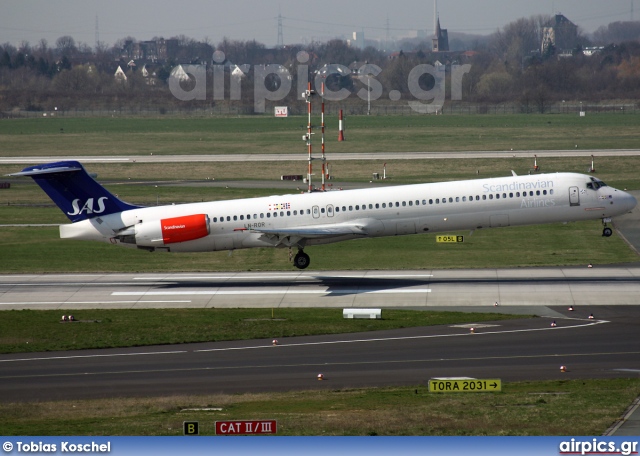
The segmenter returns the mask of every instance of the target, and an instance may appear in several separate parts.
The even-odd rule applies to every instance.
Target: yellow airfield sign
[[[464,242],[464,236],[460,235],[437,235],[436,238],[436,242],[441,243],[460,243]]]
[[[429,392],[497,392],[501,391],[501,379],[430,379],[428,383]]]

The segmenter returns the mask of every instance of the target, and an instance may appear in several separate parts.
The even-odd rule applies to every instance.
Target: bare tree
[[[59,37],[56,41],[56,47],[58,52],[62,55],[68,55],[73,54],[77,51],[75,41],[73,37],[66,35],[68,36],[63,36]]]
[[[32,49],[30,44],[28,41],[24,40],[23,40],[20,45],[18,52],[25,54],[30,54],[32,53]]]
[[[67,93],[86,93],[92,91],[92,77],[88,70],[88,68],[84,66],[78,66],[69,70],[63,70],[53,79],[53,87],[57,90]]]
[[[599,28],[593,33],[593,38],[596,43],[600,45],[616,44],[626,41],[635,41],[640,39],[640,21],[631,22],[614,22]]]
[[[508,24],[493,34],[493,36],[490,42],[490,47],[495,54],[501,58],[508,57],[513,61],[519,61],[533,50],[540,49],[542,37],[542,29],[552,18],[547,15],[538,15],[527,18],[521,18]]]

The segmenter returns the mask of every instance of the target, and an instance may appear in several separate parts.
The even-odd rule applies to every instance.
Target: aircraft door
[[[312,209],[312,214],[313,218],[318,218],[320,217],[320,213],[319,206],[313,206]]]
[[[328,218],[329,217],[333,217],[334,215],[334,206],[332,205],[328,205],[326,208]]]
[[[578,187],[574,186],[573,187],[569,187],[569,194],[570,206],[579,206],[580,204],[579,195],[579,191]]]

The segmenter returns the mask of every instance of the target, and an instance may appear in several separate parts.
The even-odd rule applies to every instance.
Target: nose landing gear
[[[606,218],[602,220],[604,228],[603,227],[603,232],[602,236],[605,237],[610,237],[613,233],[612,229],[611,228],[607,226],[607,223],[611,221],[611,218]]]

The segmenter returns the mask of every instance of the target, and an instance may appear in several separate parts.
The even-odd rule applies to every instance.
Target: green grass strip
[[[14,310],[3,312],[0,321],[0,353],[36,352],[81,349],[106,348],[234,340],[263,339],[395,329],[400,328],[524,318],[519,316],[497,314],[419,311],[384,309],[380,320],[356,319],[343,319],[342,309],[306,309],[292,308],[270,309],[145,309],[111,310],[90,309],[82,310]],[[62,315],[74,315],[76,322],[61,322]]]
[[[571,379],[533,382],[503,383],[503,391],[499,393],[443,394],[428,393],[425,385],[381,388],[363,388],[232,395],[172,396],[160,398],[131,398],[0,404],[0,427],[4,435],[88,435],[182,436],[184,421],[199,421],[201,435],[214,435],[216,420],[276,419],[279,436],[366,436],[370,435],[409,436],[528,436],[601,435],[622,416],[640,390],[640,379],[611,379],[579,380]],[[189,408],[222,408],[218,411],[188,411]]]

